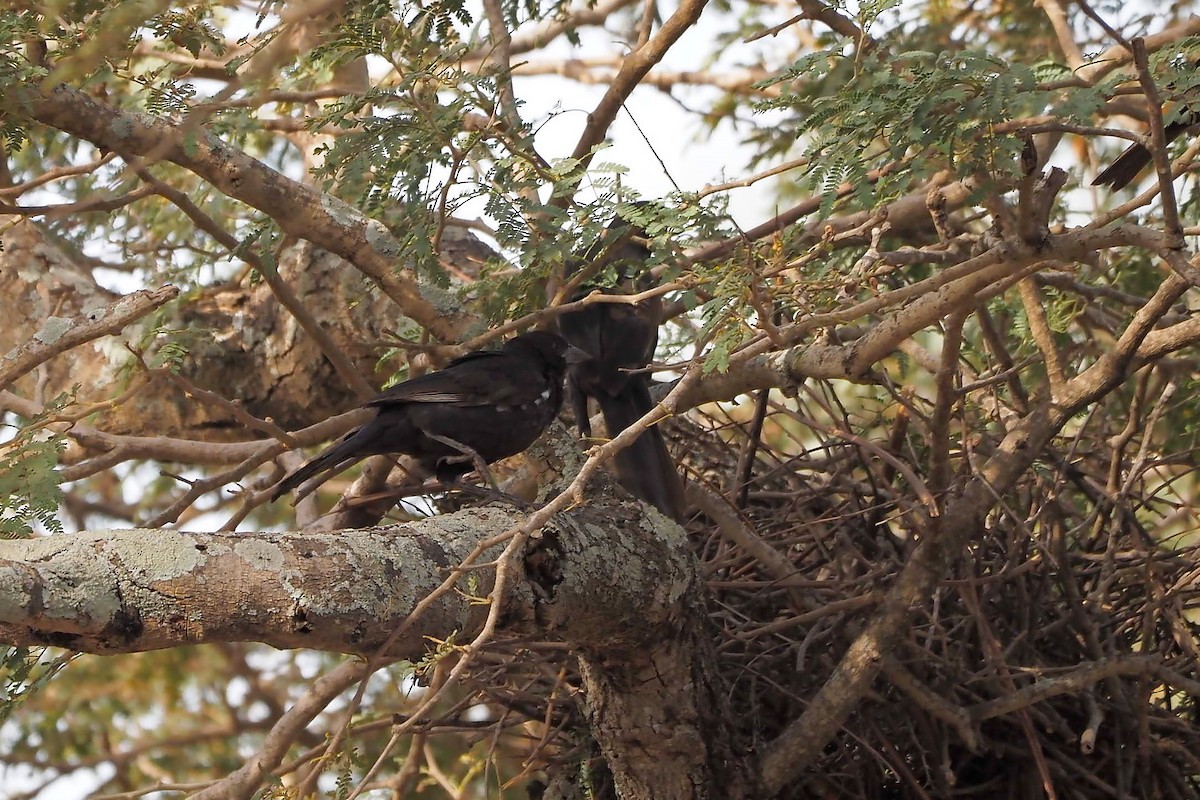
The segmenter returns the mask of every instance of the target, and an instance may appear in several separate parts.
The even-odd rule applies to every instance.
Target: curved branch
[[[222,779],[191,796],[192,800],[227,800],[231,798],[247,798],[253,795],[267,776],[281,764],[291,747],[315,718],[326,709],[337,696],[368,676],[376,666],[362,661],[346,661],[316,680],[300,700],[292,705],[274,724],[256,753],[240,768]]]
[[[377,283],[406,315],[442,340],[455,341],[464,322],[464,314],[440,305],[411,271],[402,267],[404,248],[381,222],[369,218],[344,202],[288,178],[200,127],[185,127],[184,123],[115,108],[71,87],[60,84],[49,91],[29,90],[25,98],[35,120],[136,160],[152,162],[163,158],[196,174],[222,192],[271,216],[286,233],[309,241],[348,260]]]
[[[140,290],[124,296],[113,303],[68,320],[56,317],[49,317],[33,338],[0,358],[0,391],[4,390],[15,380],[56,355],[93,340],[122,331],[125,327],[143,317],[176,297],[179,292],[177,287],[169,285],[153,290]]]
[[[668,18],[659,32],[644,46],[632,52],[623,62],[609,89],[589,116],[589,122],[576,145],[571,158],[581,160],[581,168],[586,166],[590,161],[594,147],[602,141],[622,105],[652,67],[662,59],[666,52],[698,19],[708,0],[683,0],[676,12]]]

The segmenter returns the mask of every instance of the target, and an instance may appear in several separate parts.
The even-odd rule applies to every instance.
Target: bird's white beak
[[[593,359],[593,356],[581,349],[572,345],[568,347],[565,356],[566,363],[570,365],[582,363]]]

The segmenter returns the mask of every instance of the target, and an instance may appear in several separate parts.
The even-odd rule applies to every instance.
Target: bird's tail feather
[[[1150,151],[1137,143],[1128,148],[1093,179],[1092,185],[1097,186],[1109,185],[1114,192],[1124,188],[1153,160]]]
[[[661,432],[657,427],[651,427],[629,446],[617,454],[614,459],[618,480],[627,491],[654,506],[677,521],[682,521],[685,510],[682,483],[675,463],[668,451]],[[644,377],[638,376],[629,381],[619,394],[610,396],[602,395],[597,397],[610,437],[614,437],[634,423],[653,407],[648,382]]]
[[[1093,179],[1092,185],[1097,186],[1109,185],[1114,192],[1124,188],[1134,180],[1153,160],[1151,152],[1140,144],[1136,143],[1131,145]],[[1165,142],[1173,141],[1195,124],[1194,118],[1189,117],[1169,124],[1164,129]]]
[[[276,500],[284,494],[298,487],[311,478],[323,472],[338,472],[365,457],[367,453],[356,453],[359,447],[359,440],[363,433],[363,427],[349,433],[326,450],[284,478],[275,488],[271,496],[272,501]]]

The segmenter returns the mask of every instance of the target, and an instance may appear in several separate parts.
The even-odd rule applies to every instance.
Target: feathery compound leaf
[[[787,89],[759,109],[788,108],[807,111],[799,127],[809,161],[809,184],[821,190],[823,211],[829,212],[841,186],[854,187],[862,202],[877,202],[900,191],[913,174],[951,167],[960,175],[1016,175],[1019,138],[993,132],[998,124],[1045,107],[1052,98],[1037,87],[1033,69],[1007,63],[984,52],[968,51],[946,55],[914,50],[893,57],[888,64],[861,64],[838,91],[813,97],[809,88],[824,81],[845,61],[836,53],[813,54],[797,61],[766,86],[787,81]],[[910,163],[910,169],[870,180],[870,172],[901,161]]]
[[[24,538],[32,535],[35,523],[52,532],[62,532],[62,525],[56,516],[63,493],[59,488],[56,470],[59,455],[66,446],[66,437],[46,432],[37,433],[23,431],[14,440],[0,447],[0,538]]]
[[[50,648],[10,647],[0,651],[0,724],[6,722],[22,703],[47,685],[77,655],[72,653],[49,659]]]

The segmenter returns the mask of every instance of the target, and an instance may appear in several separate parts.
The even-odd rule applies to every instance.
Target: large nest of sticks
[[[1191,463],[1142,445],[1134,454],[1103,413],[1084,419],[1060,453],[1052,452],[996,503],[983,534],[956,558],[931,599],[916,609],[901,648],[884,656],[882,676],[817,764],[782,796],[842,798],[1195,798],[1200,796],[1200,682],[1195,677],[1200,635],[1200,550],[1189,492],[1195,478]],[[905,397],[875,410],[873,418],[844,410],[833,387],[817,385],[798,398],[760,399],[758,404],[700,410],[667,424],[700,506],[688,525],[710,592],[719,658],[747,748],[761,754],[784,727],[802,714],[873,614],[923,532],[912,520],[938,489],[918,484],[932,450],[911,419],[924,412]],[[578,732],[587,728],[571,696],[576,684],[569,654],[550,644],[498,642],[474,671],[473,696],[504,708],[505,729],[517,732],[531,764],[554,758],[589,764],[593,792],[603,785],[600,761]],[[971,469],[971,447],[983,451],[991,442],[965,425],[953,449],[947,490]],[[540,722],[539,736],[515,723]]]

